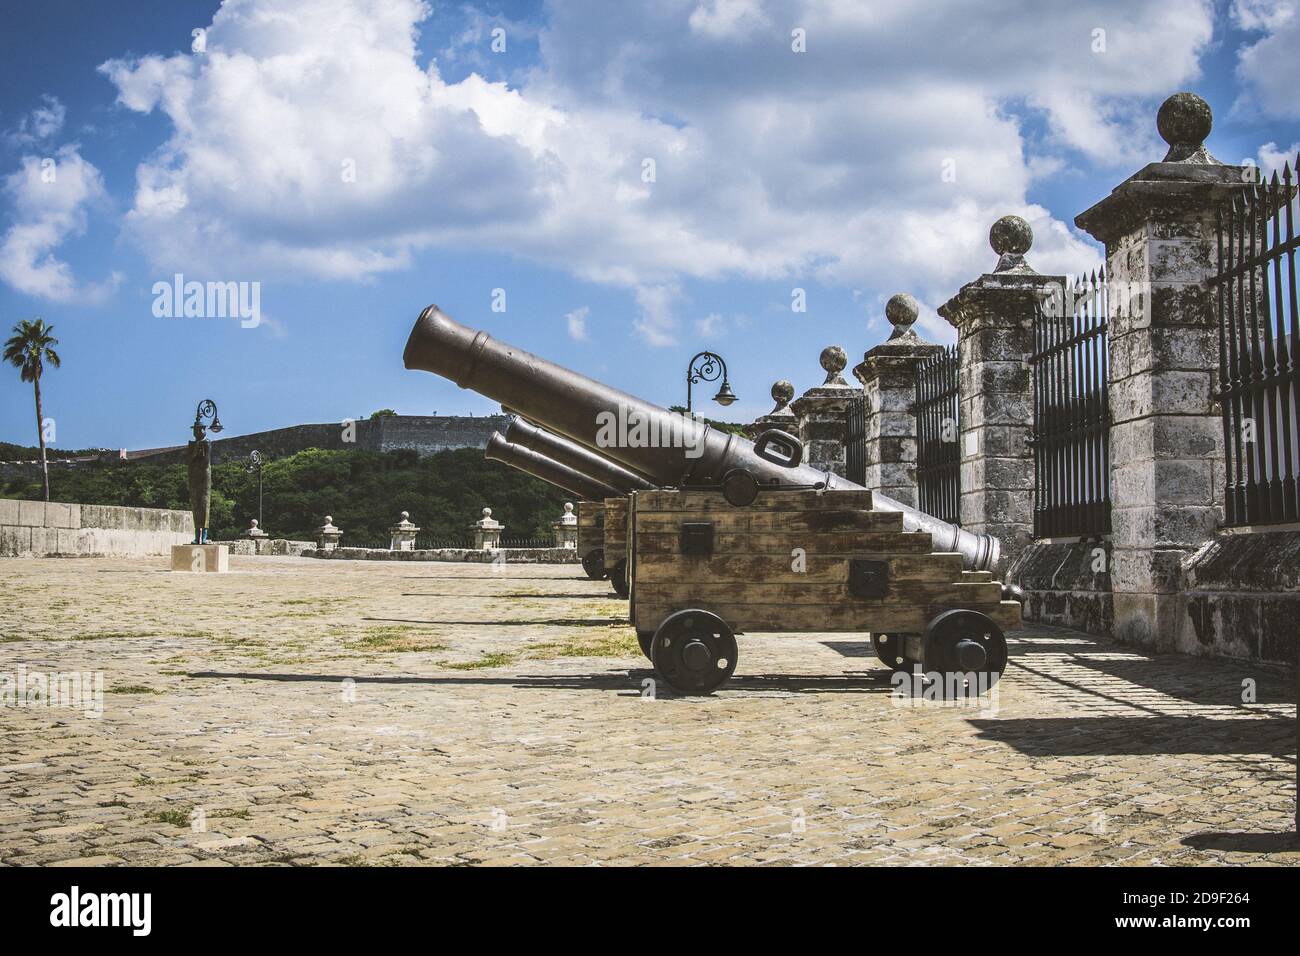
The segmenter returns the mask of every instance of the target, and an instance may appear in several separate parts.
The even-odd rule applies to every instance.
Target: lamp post
[[[245,471],[250,474],[255,473],[257,477],[258,497],[258,523],[260,527],[263,523],[263,511],[262,476],[263,458],[259,450],[252,450],[249,455]]]
[[[224,428],[219,419],[215,402],[210,399],[204,399],[197,405],[194,427],[203,428],[203,418],[211,418],[211,424],[206,428],[215,434],[221,432]]]
[[[723,382],[713,400],[725,407],[733,404],[737,399],[730,386],[725,361],[718,355],[710,351],[701,351],[692,358],[687,368],[687,414],[692,413],[692,385],[702,381],[716,381],[720,376]]]

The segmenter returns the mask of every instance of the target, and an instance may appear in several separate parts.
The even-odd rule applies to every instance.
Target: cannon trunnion
[[[634,492],[628,499],[627,521],[631,619],[659,676],[680,693],[709,693],[734,673],[738,655],[735,635],[748,632],[850,632],[871,634],[879,659],[896,670],[940,676],[947,693],[978,693],[995,683],[1005,667],[1007,654],[1004,629],[1020,626],[1021,603],[1003,599],[1002,585],[987,571],[965,571],[961,553],[933,552],[930,533],[905,531],[902,513],[872,509],[871,492],[864,490],[765,490],[750,503],[736,508],[718,490],[658,490]],[[605,555],[610,556],[611,514],[606,500]]]

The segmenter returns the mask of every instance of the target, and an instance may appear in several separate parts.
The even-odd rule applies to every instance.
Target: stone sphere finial
[[[409,519],[409,511],[402,511],[400,516],[403,523]]]
[[[773,383],[770,392],[771,396],[776,403],[778,409],[787,405],[793,400],[794,394],[794,386],[789,381],[782,379]]]
[[[1192,92],[1182,91],[1174,94],[1164,101],[1157,114],[1157,129],[1162,138],[1173,148],[1193,151],[1202,146],[1212,129],[1213,115],[1209,104],[1200,96]]]
[[[1028,222],[1021,217],[1014,215],[1006,215],[997,220],[990,229],[989,242],[994,252],[1000,257],[1007,255],[1024,256],[1033,244],[1033,232]]]
[[[492,514],[492,509],[489,507],[484,507],[482,510],[482,514],[484,518],[490,518]]]
[[[847,363],[847,354],[841,346],[831,345],[822,350],[820,357],[821,367],[831,375],[835,375],[842,371]]]
[[[566,515],[571,514],[574,509],[573,503],[569,502],[564,502],[564,511]]]
[[[891,338],[899,338],[908,332],[919,316],[919,305],[916,299],[908,293],[897,293],[889,299],[885,307],[885,316],[894,328]]]
[[[325,515],[325,525],[329,525],[333,524],[331,515]]]
[[[848,385],[840,374],[847,364],[847,353],[841,346],[831,345],[822,350],[820,357],[821,367],[828,373],[823,385]]]
[[[257,528],[259,524],[258,519],[250,519],[250,528]]]

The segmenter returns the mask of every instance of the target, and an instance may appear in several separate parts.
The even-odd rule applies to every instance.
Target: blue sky
[[[1038,238],[1028,259],[1043,272],[1077,272],[1100,262],[1095,244],[1072,228],[1073,217],[1146,162],[1162,157],[1153,118],[1162,99],[1179,88],[1199,91],[1216,110],[1210,150],[1226,162],[1276,163],[1300,142],[1297,0],[1096,0],[1066,3],[841,3],[834,0],[662,0],[656,3],[425,4],[414,0],[258,0],[6,4],[0,48],[0,314],[5,328],[38,314],[55,325],[65,366],[44,379],[45,413],[56,421],[55,447],[145,447],[183,441],[197,400],[214,397],[230,433],[363,415],[386,406],[407,413],[491,413],[491,403],[434,377],[401,369],[401,347],[420,308],[435,301],[459,320],[662,404],[683,402],[685,361],[702,347],[724,354],[739,401],[725,416],[743,421],[768,410],[771,381],[788,377],[799,392],[820,382],[819,351],[840,343],[855,361],[887,334],[882,305],[896,291],[912,292],[928,311],[919,328],[932,339],[948,335],[931,310],[993,263],[986,229],[1007,211],[1029,217]],[[233,318],[157,317],[153,287],[181,272],[188,281],[258,283],[261,323],[249,329]],[[31,389],[11,370],[0,373],[0,440],[35,443]],[[790,311],[793,289],[806,289],[807,312]],[[492,311],[494,289],[505,290],[505,312]]]

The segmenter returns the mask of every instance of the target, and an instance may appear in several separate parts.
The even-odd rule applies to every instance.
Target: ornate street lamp
[[[203,419],[210,418],[212,423],[206,428],[214,433],[219,433],[225,428],[220,422],[217,412],[217,408],[214,401],[210,399],[204,399],[197,405],[194,427],[203,427]]]
[[[263,458],[259,450],[252,450],[249,455],[246,466],[246,472],[251,474],[255,473],[257,477],[258,495],[258,525],[263,526],[263,507],[262,476]]]
[[[687,376],[687,413],[692,412],[692,385],[702,381],[715,381],[721,376],[722,384],[713,400],[725,407],[733,404],[737,399],[730,386],[725,361],[718,355],[710,351],[701,351],[694,356],[688,365]]]

